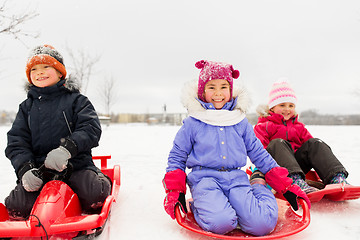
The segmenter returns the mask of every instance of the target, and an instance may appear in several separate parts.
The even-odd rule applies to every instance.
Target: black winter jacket
[[[69,160],[73,165],[74,171],[82,169],[92,169],[96,171],[96,168],[92,160],[91,149],[97,146],[101,135],[101,126],[96,112],[89,99],[80,93],[75,80],[69,79],[59,81],[56,85],[43,88],[39,88],[30,84],[27,97],[29,97],[19,105],[19,109],[11,129],[7,134],[8,142],[5,153],[11,162],[19,179],[20,179],[19,170],[24,166],[30,163],[37,167],[42,165],[49,151],[60,146],[60,139],[65,138],[76,144],[76,151],[71,151],[73,157]]]

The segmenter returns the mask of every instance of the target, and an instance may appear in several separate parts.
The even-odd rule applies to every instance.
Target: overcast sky
[[[0,82],[3,86],[0,90],[0,109],[17,111],[19,103],[27,97],[22,87],[26,79],[24,67],[30,49],[39,44],[50,44],[63,54],[67,69],[70,73],[71,60],[66,50],[66,45],[75,50],[85,50],[92,56],[100,55],[101,59],[94,69],[96,73],[92,76],[86,93],[98,111],[105,111],[98,93],[104,81],[112,77],[116,80],[117,102],[112,108],[112,112],[162,112],[162,106],[166,103],[168,112],[186,112],[180,102],[181,89],[185,82],[198,78],[199,71],[194,65],[196,61],[203,59],[230,63],[241,72],[240,79],[250,92],[253,104],[250,113],[259,105],[267,102],[269,89],[274,81],[281,77],[287,77],[297,93],[298,99],[298,112],[313,109],[325,114],[360,114],[360,94],[354,94],[355,90],[360,90],[360,0],[305,0],[301,1],[287,0],[272,1],[266,0],[184,0],[180,1],[162,0],[93,1],[85,0],[70,0],[54,1],[38,0],[18,0],[8,2],[12,10],[33,9],[39,13],[38,17],[31,21],[24,28],[29,31],[37,31],[41,34],[38,39],[25,38],[22,43],[8,36],[0,35]]]

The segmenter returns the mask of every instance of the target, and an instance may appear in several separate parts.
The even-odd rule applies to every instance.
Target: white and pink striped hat
[[[268,103],[269,109],[281,103],[289,102],[295,104],[295,106],[297,102],[297,98],[294,91],[288,82],[286,78],[282,78],[273,84],[271,90],[269,94],[269,99]]]

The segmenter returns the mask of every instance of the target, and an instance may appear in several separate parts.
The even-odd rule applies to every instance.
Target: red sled
[[[354,186],[347,184],[332,184],[324,185],[322,181],[319,177],[315,171],[311,171],[306,174],[306,180],[308,184],[315,187],[319,189],[318,191],[307,194],[311,202],[317,202],[324,198],[334,201],[340,201],[351,200],[360,198],[360,186]]]
[[[317,174],[313,169],[306,174],[306,181],[309,185],[314,187],[319,190],[314,192],[307,194],[308,198],[313,203],[317,202],[324,198],[334,201],[339,201],[352,200],[360,198],[360,186],[354,186],[347,184],[331,184],[325,185]],[[275,193],[276,198],[284,199],[282,194]],[[252,172],[250,167],[246,169],[246,173],[250,176]]]
[[[77,196],[67,184],[58,180],[53,180],[46,183],[43,187],[35,203],[28,219],[19,221],[10,218],[4,205],[0,203],[0,238],[17,239],[79,239],[92,238],[100,234],[104,228],[110,213],[112,205],[116,201],[120,186],[120,166],[116,165],[112,168],[107,168],[107,161],[112,156],[95,156],[92,158],[101,160],[101,171],[112,180],[112,187],[111,194],[106,199],[101,209],[98,213],[90,214],[86,214],[82,212],[79,200]]]
[[[278,208],[279,206],[278,219],[277,224],[275,228],[270,234],[263,236],[255,236],[248,234],[244,232],[239,229],[236,229],[224,235],[212,233],[204,230],[197,224],[193,214],[189,211],[187,214],[183,214],[180,209],[179,205],[176,207],[175,212],[177,223],[184,228],[196,233],[215,238],[222,239],[233,240],[244,239],[248,240],[269,239],[277,239],[293,235],[305,229],[310,223],[310,212],[307,204],[303,199],[299,199],[299,203],[303,211],[301,215],[297,214],[286,201],[277,198]]]

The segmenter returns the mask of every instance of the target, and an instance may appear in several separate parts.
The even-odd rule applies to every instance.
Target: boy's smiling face
[[[204,90],[204,98],[208,103],[212,103],[216,109],[222,109],[222,108],[226,103],[230,101],[231,92],[230,85],[228,81],[223,79],[214,79],[206,83]]]
[[[59,82],[62,76],[60,72],[59,72],[53,67],[47,64],[37,64],[32,67],[30,71],[30,77],[33,84],[38,87],[45,87],[52,86]]]

